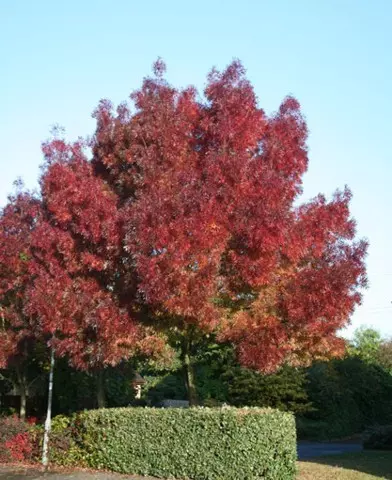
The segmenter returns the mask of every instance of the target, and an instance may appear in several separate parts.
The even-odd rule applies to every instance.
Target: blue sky
[[[287,94],[294,94],[301,103],[309,128],[310,169],[305,178],[304,198],[312,197],[320,191],[328,195],[348,183],[354,194],[352,212],[358,222],[358,234],[370,240],[368,267],[370,287],[365,294],[363,305],[355,313],[346,335],[362,324],[376,327],[385,335],[392,335],[392,257],[390,253],[392,233],[392,157],[390,143],[392,131],[392,28],[392,2],[388,0],[284,0],[199,1],[153,0],[147,2],[127,0],[70,0],[59,2],[40,0],[2,0],[0,4],[0,168],[0,206],[4,204],[16,177],[21,176],[29,188],[35,187],[41,161],[40,142],[48,137],[51,126],[56,123],[64,126],[70,139],[93,132],[94,123],[90,115],[101,97],[106,97],[117,103],[127,98],[129,93],[140,85],[142,77],[150,73],[153,62],[159,55],[167,62],[167,78],[178,87],[193,84],[202,90],[206,75],[213,65],[223,69],[234,57],[241,59],[255,88],[261,107],[272,113]]]

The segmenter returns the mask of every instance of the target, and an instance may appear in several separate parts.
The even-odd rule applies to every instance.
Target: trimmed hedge
[[[105,469],[128,474],[150,475],[155,477],[200,480],[254,480],[258,479],[273,480],[294,480],[296,469],[296,439],[294,418],[291,414],[270,409],[246,408],[242,409],[228,408],[155,409],[151,408],[117,408],[82,412],[73,418],[73,431],[77,433],[76,443],[89,467],[99,469]]]

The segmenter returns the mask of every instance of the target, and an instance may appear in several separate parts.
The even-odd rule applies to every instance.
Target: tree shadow
[[[382,478],[388,480],[392,480],[392,451],[364,451],[360,453],[350,453],[339,455],[332,455],[302,460],[305,463],[314,463],[358,471],[359,472],[381,477]]]

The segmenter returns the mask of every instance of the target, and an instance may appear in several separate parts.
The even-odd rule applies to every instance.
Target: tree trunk
[[[17,367],[16,370],[18,386],[18,389],[20,393],[20,407],[19,416],[21,420],[25,420],[26,416],[27,393],[27,381],[25,373],[21,371],[19,367]]]
[[[183,364],[185,376],[185,383],[188,395],[189,406],[194,406],[198,405],[197,390],[196,391],[195,375],[194,370],[191,359],[191,347],[192,345],[191,338],[186,338],[184,343],[183,354]]]
[[[98,408],[100,409],[105,408],[106,404],[105,390],[104,377],[104,371],[105,370],[101,369],[97,372],[97,400]]]
[[[54,349],[52,346],[51,351],[50,368],[49,377],[48,396],[47,413],[44,430],[44,439],[43,446],[42,463],[45,468],[46,468],[48,464],[48,455],[49,439],[51,428],[52,399],[53,395],[53,387],[54,361]]]
[[[24,384],[21,388],[20,393],[21,393],[20,398],[20,415],[19,415],[21,420],[25,420],[26,416],[26,410],[27,398],[27,394],[25,385]]]

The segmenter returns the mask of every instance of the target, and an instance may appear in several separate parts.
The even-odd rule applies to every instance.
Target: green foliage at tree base
[[[157,409],[147,408],[120,408],[114,409],[87,411],[76,415],[71,422],[70,428],[79,452],[84,452],[85,461],[90,468],[105,469],[128,474],[150,475],[162,478],[170,478],[200,480],[236,480],[240,479],[291,480],[295,478],[296,445],[295,423],[292,414],[270,409],[248,408],[244,409],[228,408]]]
[[[52,424],[50,438],[50,462],[59,466],[66,467],[87,467],[87,466],[84,456],[84,452],[77,441],[78,436],[78,432],[73,423],[75,417],[69,417],[62,415],[58,415],[52,419]],[[41,426],[41,437],[43,437],[43,426]]]

